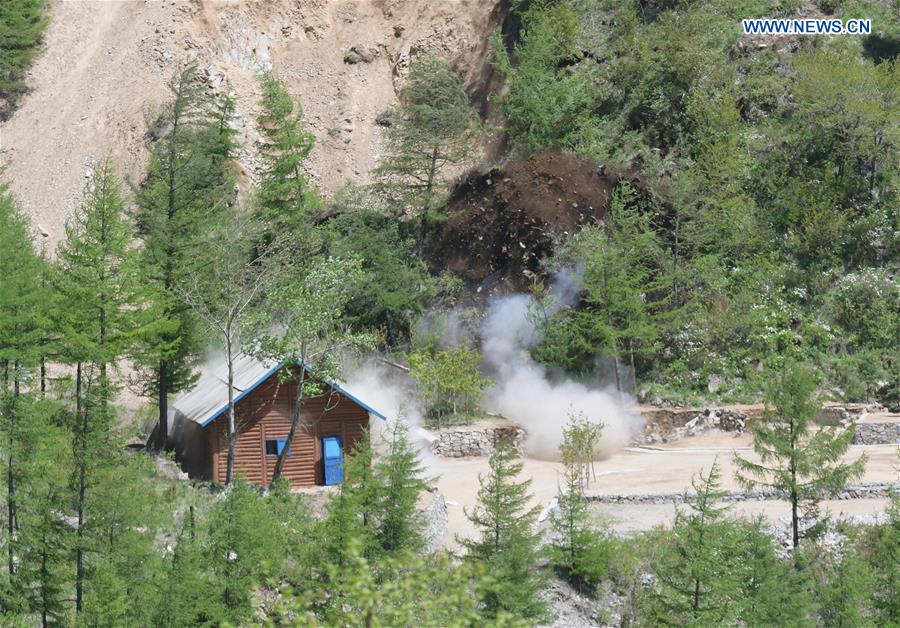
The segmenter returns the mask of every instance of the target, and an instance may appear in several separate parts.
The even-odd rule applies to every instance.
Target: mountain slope
[[[62,237],[64,221],[79,201],[89,168],[99,159],[109,154],[131,179],[139,178],[146,155],[146,126],[154,111],[167,97],[165,83],[179,61],[196,58],[213,89],[231,89],[237,97],[240,129],[244,146],[240,162],[246,180],[254,177],[253,120],[258,92],[255,76],[263,70],[274,69],[301,103],[318,142],[309,167],[314,180],[328,192],[348,180],[365,181],[379,154],[379,133],[375,118],[396,101],[396,83],[417,50],[430,49],[452,62],[474,91],[486,66],[489,33],[501,23],[506,9],[503,0],[458,0],[441,4],[426,0],[292,1],[241,2],[237,0],[97,1],[57,2],[52,5],[44,51],[27,78],[31,91],[13,117],[0,127],[0,159],[7,167],[5,177],[52,247]]]

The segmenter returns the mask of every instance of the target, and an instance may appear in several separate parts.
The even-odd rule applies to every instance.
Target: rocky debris
[[[443,429],[437,432],[437,436],[432,445],[432,452],[437,455],[445,457],[489,456],[501,443],[510,443],[516,450],[521,452],[521,446],[526,434],[523,429],[511,424],[507,426],[487,426],[475,424],[471,426],[461,426]]]
[[[422,509],[422,513],[425,523],[424,527],[425,547],[425,551],[430,554],[437,552],[442,546],[445,537],[448,531],[448,511],[446,502],[442,493],[435,487],[430,490],[430,503],[426,502],[427,505]]]
[[[530,290],[535,278],[544,274],[543,260],[551,256],[557,246],[584,225],[597,223],[605,219],[616,186],[628,182],[643,192],[647,187],[633,175],[623,172],[613,172],[588,159],[556,152],[544,152],[485,172],[474,171],[463,178],[450,194],[447,211],[451,218],[444,222],[429,252],[429,264],[434,269],[449,269],[470,283],[483,288],[482,296],[487,297],[497,287],[503,292]]]
[[[900,422],[888,422],[886,423],[859,423],[855,424],[855,432],[852,444],[859,445],[900,444]]]
[[[671,422],[663,422],[647,421],[643,433],[637,436],[632,442],[636,445],[649,445],[672,442],[683,438],[697,436],[714,429],[739,435],[745,431],[748,417],[745,413],[734,410],[713,408],[695,412],[682,413],[682,418],[687,418],[683,425],[678,426]]]
[[[624,494],[608,494],[588,492],[584,495],[589,501],[608,504],[659,504],[684,503],[685,499],[684,493],[646,493]],[[886,482],[869,482],[850,485],[843,491],[835,495],[822,495],[823,498],[845,500],[889,497],[891,493],[900,491],[894,483]],[[784,494],[773,489],[765,489],[761,488],[750,491],[734,491],[726,493],[721,501],[725,502],[785,500]]]
[[[541,625],[547,628],[591,628],[609,625],[619,625],[619,617],[606,617],[603,601],[584,596],[579,593],[567,583],[554,577],[546,589],[541,592],[541,596],[549,606],[550,614],[556,619],[551,623]],[[614,601],[610,601],[610,606],[615,606]]]
[[[352,65],[363,63],[370,63],[377,57],[377,49],[360,45],[355,45],[350,47],[343,59],[345,63]]]

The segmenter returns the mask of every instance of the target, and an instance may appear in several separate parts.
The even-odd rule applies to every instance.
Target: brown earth
[[[475,172],[468,175],[454,188],[448,203],[449,219],[441,227],[429,256],[433,270],[450,269],[486,295],[496,290],[507,292],[528,289],[540,272],[541,262],[552,254],[559,244],[583,225],[603,220],[608,212],[613,191],[624,178],[621,174],[608,173],[594,162],[574,156],[553,152],[543,152],[523,161],[513,162],[485,173]]]
[[[267,0],[53,0],[43,50],[26,78],[30,90],[13,116],[0,125],[0,165],[8,166],[3,176],[52,251],[63,234],[64,222],[79,204],[87,177],[98,160],[111,155],[124,177],[139,178],[148,154],[147,124],[167,97],[166,82],[180,62],[195,58],[211,90],[229,91],[237,98],[237,128],[243,147],[238,156],[243,190],[253,183],[259,168],[254,120],[259,111],[259,73],[270,70],[279,76],[302,105],[317,144],[307,166],[313,179],[327,194],[348,181],[365,183],[380,154],[381,130],[375,118],[397,102],[397,91],[413,57],[423,51],[433,51],[460,72],[466,88],[477,100],[489,78],[489,35],[503,23],[509,8],[506,0]],[[351,47],[364,53],[351,59]]]

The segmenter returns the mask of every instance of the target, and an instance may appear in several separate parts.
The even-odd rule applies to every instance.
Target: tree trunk
[[[236,438],[235,414],[233,388],[234,375],[233,371],[234,363],[230,342],[227,342],[226,346],[228,365],[228,407],[227,416],[228,444],[226,472],[226,485],[230,485],[233,481],[234,471],[234,455]]]
[[[168,423],[167,416],[168,414],[167,393],[169,385],[169,366],[167,360],[161,360],[159,364],[158,391],[158,426],[156,444],[157,451],[163,451],[166,447],[168,436]]]
[[[285,459],[291,447],[298,426],[300,422],[301,412],[303,397],[303,386],[306,379],[306,363],[304,358],[300,364],[300,372],[298,377],[291,426],[281,453],[279,454],[270,484],[271,489],[280,478],[283,468]]]
[[[17,507],[16,500],[16,490],[13,453],[14,441],[14,433],[16,421],[18,390],[18,373],[14,372],[14,391],[12,407],[9,418],[9,458],[7,468],[7,491],[8,537],[7,541],[8,553],[8,573],[11,577],[15,574],[14,549],[14,537],[16,530]],[[14,370],[18,370],[17,362],[14,366]]]
[[[82,406],[81,398],[82,390],[82,365],[79,361],[76,368],[76,421],[79,426],[80,433],[76,445],[80,451],[78,453],[81,459],[75,461],[78,466],[77,527],[76,532],[76,612],[80,612],[83,606],[84,552],[83,542],[84,536],[84,508],[86,489],[87,426],[87,412]]]
[[[428,228],[428,215],[431,208],[433,196],[434,181],[436,174],[436,162],[438,154],[438,146],[435,146],[432,153],[426,186],[426,196],[420,219],[419,250],[418,252],[420,257],[424,257]]]

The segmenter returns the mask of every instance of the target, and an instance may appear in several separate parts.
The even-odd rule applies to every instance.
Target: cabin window
[[[265,456],[276,456],[280,455],[284,448],[286,439],[265,439]],[[287,455],[291,455],[290,449],[288,449]]]

